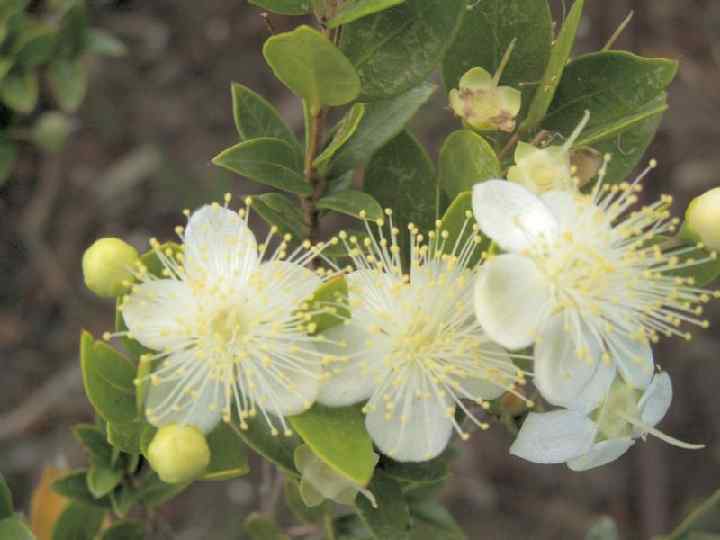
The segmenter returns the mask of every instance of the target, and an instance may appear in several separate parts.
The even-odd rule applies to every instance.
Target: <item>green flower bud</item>
[[[71,119],[62,113],[56,112],[48,112],[41,115],[33,127],[32,132],[32,138],[33,142],[48,152],[57,152],[62,149],[73,129],[73,123]]]
[[[709,248],[713,250],[720,250],[720,186],[708,191],[691,201],[686,212],[686,221],[684,227],[686,233],[705,244]]]
[[[89,289],[99,296],[111,298],[121,295],[126,289],[127,281],[132,279],[132,265],[140,258],[137,250],[119,238],[103,238],[98,240],[84,252],[82,266],[85,283]]]
[[[465,124],[479,131],[499,131],[512,132],[515,127],[515,119],[521,108],[522,96],[521,92],[515,88],[498,85],[499,77],[493,78],[484,68],[476,67],[466,72],[460,80],[458,89],[451,90],[449,97],[450,105],[455,114],[463,120]]]
[[[177,425],[169,425],[159,429],[149,446],[147,457],[152,467],[163,482],[174,484],[189,482],[201,476],[208,467],[210,460],[210,450],[205,437],[202,432],[193,426]]]

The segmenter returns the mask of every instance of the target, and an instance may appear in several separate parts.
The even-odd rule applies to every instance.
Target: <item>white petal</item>
[[[400,462],[420,462],[429,460],[443,452],[447,445],[453,430],[452,420],[449,414],[449,406],[445,399],[441,401],[434,395],[425,399],[418,399],[414,391],[406,390],[408,398],[398,406],[398,410],[388,418],[381,398],[366,415],[366,426],[371,437],[378,448],[385,454]],[[412,374],[404,384],[413,385]]]
[[[541,195],[540,197],[550,210],[560,226],[571,228],[573,223],[577,220],[579,208],[576,195],[566,191],[550,191]]]
[[[146,347],[157,350],[180,347],[187,343],[188,339],[192,337],[192,322],[199,312],[200,308],[191,290],[184,282],[168,279],[144,282],[137,286],[124,302],[122,312],[125,323],[133,337]]]
[[[596,426],[592,421],[579,412],[566,410],[559,410],[546,413],[529,413],[515,441],[510,449],[510,453],[529,461],[537,463],[562,463],[584,454],[591,448],[596,431]]]
[[[372,335],[353,321],[350,325],[341,325],[330,329],[323,333],[324,337],[339,344],[319,343],[318,347],[323,353],[339,357],[351,355],[352,357],[332,363],[327,369],[333,374],[330,379],[324,381],[317,399],[321,403],[333,407],[345,406],[366,400],[371,396],[376,386],[376,379],[381,372],[383,355],[391,348],[389,342],[381,335]]]
[[[148,420],[154,425],[160,427],[171,424],[191,425],[208,434],[220,421],[223,410],[226,406],[224,387],[217,377],[212,377],[204,366],[197,367],[196,360],[189,351],[171,356],[160,367],[160,373],[169,375],[160,377],[160,384],[149,384],[146,406]],[[183,376],[171,376],[169,368],[178,368],[183,367],[187,373]]]
[[[581,345],[587,356],[580,357],[573,332],[566,330],[564,315],[558,314],[549,319],[543,328],[535,348],[535,385],[546,400],[556,405],[587,412],[595,408],[605,399],[616,374],[615,364],[601,360],[603,350],[601,344],[592,332],[582,323],[580,332],[583,340]]]
[[[263,317],[269,320],[276,320],[288,317],[299,308],[302,303],[310,299],[323,282],[316,273],[305,267],[292,263],[281,261],[273,261],[259,265],[251,276],[248,285],[252,295],[251,308],[263,313]]]
[[[668,374],[664,372],[655,376],[638,403],[638,406],[641,412],[641,418],[644,423],[652,427],[659,423],[668,411],[672,400],[672,387],[671,380]]]
[[[189,281],[222,290],[231,291],[243,287],[257,264],[258,256],[256,239],[244,220],[235,212],[217,205],[206,205],[193,213],[186,228],[184,236],[184,265]]]
[[[628,437],[616,438],[603,441],[595,444],[589,452],[577,458],[572,459],[567,462],[568,467],[572,470],[577,472],[587,470],[607,464],[615,460],[624,454],[634,443],[632,439]]]
[[[557,222],[548,208],[540,199],[524,187],[518,184],[501,180],[491,180],[473,185],[473,209],[474,215],[482,231],[505,250],[515,252],[523,250],[541,239],[552,240],[557,233]]]
[[[626,383],[635,388],[644,389],[649,385],[654,373],[654,367],[653,352],[646,340],[640,341],[619,333],[615,333],[608,340],[608,346],[622,376]]]
[[[507,351],[498,345],[488,340],[479,354],[478,369],[472,374],[463,377],[457,381],[463,391],[458,394],[460,398],[475,400],[493,400],[498,398],[514,383],[516,370]]]
[[[544,278],[533,261],[529,258],[513,254],[508,254],[492,258],[484,266],[478,277],[474,293],[475,313],[480,324],[493,340],[509,349],[518,349],[531,345],[536,338],[538,327],[546,313],[550,310],[550,290]]]

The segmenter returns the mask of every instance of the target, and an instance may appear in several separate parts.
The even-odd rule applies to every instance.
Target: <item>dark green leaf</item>
[[[385,99],[402,93],[423,82],[440,62],[459,27],[466,11],[465,0],[407,0],[406,2],[390,9],[365,17],[343,27],[341,47],[356,69],[362,82],[361,100]]]
[[[250,4],[255,5],[272,12],[287,15],[302,15],[310,12],[311,8],[311,0],[248,0]]]
[[[136,454],[140,452],[140,438],[146,424],[139,419],[129,422],[108,422],[107,432],[108,441],[116,448],[128,454]]]
[[[98,28],[94,28],[89,30],[87,37],[87,46],[89,51],[100,55],[112,57],[121,57],[127,55],[127,48],[123,42],[105,30]]]
[[[240,143],[225,150],[213,158],[212,162],[216,165],[249,178],[253,181],[293,193],[306,195],[312,192],[310,185],[306,182],[302,173],[302,163],[296,148],[284,141],[279,139],[263,137]]]
[[[237,83],[232,83],[231,89],[233,105],[233,110],[235,125],[241,142],[264,137],[279,139],[299,149],[299,143],[290,129],[281,118],[275,107],[262,97],[245,86]]]
[[[88,489],[94,498],[98,499],[111,492],[118,484],[122,478],[123,473],[122,469],[116,469],[113,465],[113,449],[108,443],[102,430],[91,424],[80,424],[73,429],[75,435],[89,453],[91,465],[87,473],[86,479]]]
[[[55,525],[53,531],[52,540],[94,540],[101,527],[106,511],[100,508],[74,501],[63,511]]]
[[[338,125],[332,140],[319,156],[313,161],[313,165],[317,167],[321,166],[333,157],[336,153],[348,140],[352,136],[356,130],[365,113],[366,105],[357,102],[343,118]]]
[[[273,435],[270,427],[265,419],[261,417],[255,417],[246,419],[247,429],[237,431],[245,443],[265,458],[274,463],[283,470],[297,476],[297,471],[294,464],[294,452],[295,448],[302,444],[301,439],[295,435],[287,437],[282,434]]]
[[[71,113],[76,112],[80,105],[84,99],[87,89],[87,69],[82,59],[69,60],[60,58],[55,60],[49,67],[47,76],[54,96],[58,104],[63,111]]]
[[[138,489],[136,495],[136,500],[143,503],[148,508],[155,508],[163,504],[172,499],[188,487],[190,483],[180,484],[166,484],[159,479],[155,473],[145,478],[142,484]]]
[[[125,520],[115,523],[106,530],[105,530],[99,540],[143,540],[145,537],[145,530],[143,525],[141,522],[130,520]]]
[[[38,100],[39,92],[39,88],[37,76],[32,71],[24,74],[8,74],[0,83],[0,99],[11,109],[20,113],[31,113],[35,108]]]
[[[369,161],[373,154],[393,138],[400,134],[409,120],[413,117],[422,105],[426,103],[435,90],[435,86],[430,83],[423,83],[394,98],[366,104],[365,114],[352,137],[339,151],[331,161],[331,171],[334,176],[354,168]]]
[[[428,500],[414,501],[410,506],[410,513],[414,520],[414,525],[411,537],[412,540],[464,540],[466,537],[462,530],[448,511],[436,501]]]
[[[443,76],[447,91],[457,87],[461,76],[473,67],[481,67],[494,74],[511,42],[517,38],[516,44],[501,80],[503,84],[523,90],[523,101],[526,102],[535,90],[537,82],[542,79],[549,57],[552,38],[552,19],[547,0],[472,0],[461,28],[445,57],[443,65]]]
[[[96,499],[88,489],[87,475],[87,471],[80,470],[72,472],[52,484],[52,489],[64,497],[102,508],[109,508],[111,504],[107,497],[103,497]]]
[[[247,448],[238,435],[228,424],[222,422],[208,435],[207,440],[211,453],[211,460],[202,479],[207,480],[226,480],[246,475],[249,471]]]
[[[0,186],[6,182],[12,172],[17,154],[17,149],[15,143],[7,139],[0,138]]]
[[[381,463],[381,467],[384,473],[398,482],[416,484],[433,484],[445,481],[448,477],[448,459],[446,455],[441,455],[429,461],[418,463],[408,463],[396,462],[389,458],[384,456]]]
[[[450,205],[443,216],[440,227],[442,231],[447,231],[448,235],[446,243],[448,253],[459,253],[465,243],[477,234],[473,229],[474,221],[472,217],[472,192],[468,191],[459,194]],[[471,267],[477,264],[480,260],[482,256],[483,250],[489,246],[489,239],[486,238],[475,247],[475,251],[468,261],[468,266]]]
[[[383,210],[379,203],[370,195],[366,193],[353,190],[347,190],[323,197],[317,202],[317,208],[330,210],[356,217],[360,217],[361,212],[365,212],[365,217],[369,220],[376,220],[382,218],[383,214]]]
[[[70,0],[64,3],[67,8],[60,22],[60,28],[58,48],[60,55],[73,61],[78,59],[85,51],[88,44],[88,29],[86,8],[84,0]]]
[[[14,507],[13,502],[12,495],[8,486],[4,478],[0,472],[0,519],[8,518],[13,516],[14,512]]]
[[[113,450],[106,440],[106,436],[100,428],[92,424],[80,424],[73,427],[73,434],[89,453],[92,458],[97,459],[103,462],[110,463],[112,459]]]
[[[95,341],[90,333],[84,331],[81,338],[81,364],[85,389],[88,398],[100,415],[109,422],[128,423],[134,421],[137,416],[136,410],[134,381],[135,377],[135,368],[127,359],[107,344],[101,341]]]
[[[15,59],[16,63],[28,70],[48,61],[53,54],[56,42],[56,33],[52,26],[42,23],[36,23],[25,27],[22,34]]]
[[[327,24],[328,28],[335,28],[341,25],[346,24],[366,16],[376,13],[405,2],[405,0],[353,0],[344,3],[337,13]]]
[[[376,461],[371,440],[365,428],[364,415],[359,407],[331,408],[316,404],[313,408],[300,415],[289,418],[290,423],[314,453],[338,473],[363,486],[367,485],[372,477]]]
[[[463,192],[472,190],[474,184],[488,179],[500,177],[500,164],[492,147],[479,135],[469,130],[459,130],[450,134],[444,143],[440,151],[438,166],[438,181],[445,194],[452,200]]]
[[[90,467],[86,476],[88,489],[93,496],[98,499],[108,494],[115,489],[122,479],[124,472],[120,469],[113,469],[107,464],[100,462],[95,462]]]
[[[291,234],[293,238],[299,240],[304,238],[303,212],[296,201],[292,201],[288,196],[278,193],[269,193],[253,197],[252,207],[265,222],[272,226],[276,226],[280,235]]]
[[[312,297],[303,302],[300,310],[311,314],[310,324],[314,324],[313,334],[321,333],[329,329],[339,325],[350,316],[348,305],[348,291],[347,282],[342,275],[333,278],[325,282],[313,293]]]
[[[251,540],[289,540],[288,536],[284,534],[271,518],[257,513],[252,513],[246,520],[244,524],[244,529]]]
[[[564,22],[556,40],[552,47],[549,60],[542,80],[537,88],[526,119],[522,129],[530,130],[535,129],[541,122],[551,104],[565,67],[572,51],[576,35],[582,16],[585,0],[576,0]]]
[[[360,494],[356,500],[358,513],[371,532],[376,540],[409,540],[411,523],[408,506],[403,497],[400,485],[394,480],[381,472],[377,472],[368,488],[375,496],[377,503],[377,508],[372,507],[370,501]]]
[[[321,33],[308,26],[303,25],[290,32],[275,35],[268,39],[263,48],[263,53],[275,76],[296,94],[308,102],[312,111],[318,111],[322,105],[337,106],[342,105],[355,99],[360,91],[360,81],[355,70],[350,62],[340,50]]]
[[[31,531],[18,514],[4,519],[0,519],[0,537],[4,540],[35,540],[35,538]]]

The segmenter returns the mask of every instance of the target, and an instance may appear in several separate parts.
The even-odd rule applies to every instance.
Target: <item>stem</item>
[[[313,111],[311,107],[308,113],[310,117],[308,122],[307,145],[305,158],[304,171],[305,180],[312,188],[312,193],[302,198],[302,206],[303,210],[305,231],[307,238],[313,241],[317,240],[318,213],[316,208],[316,204],[325,191],[326,186],[326,182],[325,178],[316,174],[316,170],[313,164],[318,150],[323,129],[325,111],[321,110]]]
[[[333,516],[328,512],[323,515],[323,526],[325,533],[325,540],[336,540],[336,536],[333,521]]]
[[[631,21],[634,15],[634,11],[630,11],[628,15],[623,21],[610,38],[602,50],[606,51],[611,49],[615,42],[620,36],[627,26]]]
[[[498,154],[498,161],[502,161],[506,154],[516,145],[519,140],[520,136],[520,132],[516,131],[507,143]]]
[[[664,537],[664,540],[679,540],[686,532],[690,530],[694,523],[715,507],[720,501],[720,490],[718,490],[699,507],[695,510],[675,529],[668,536]]]

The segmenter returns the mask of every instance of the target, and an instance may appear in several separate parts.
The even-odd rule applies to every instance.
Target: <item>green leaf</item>
[[[73,431],[76,437],[89,452],[91,465],[87,473],[86,479],[88,489],[94,498],[98,499],[111,492],[121,481],[123,474],[122,469],[113,468],[113,449],[108,443],[103,432],[98,427],[88,424],[82,424],[74,427]]]
[[[39,86],[37,77],[34,72],[29,72],[22,74],[8,74],[0,83],[0,99],[11,109],[20,113],[30,113],[35,109],[39,95]]]
[[[91,465],[86,476],[89,492],[96,498],[100,498],[112,492],[122,479],[123,475],[123,471],[119,469],[114,469],[106,464],[97,462]]]
[[[58,55],[74,61],[78,59],[85,51],[88,45],[88,27],[87,14],[84,0],[70,0],[65,3],[66,10],[60,22],[60,27],[58,47]]]
[[[113,449],[108,443],[104,434],[100,428],[92,424],[79,424],[73,427],[73,433],[78,440],[90,454],[91,458],[110,463],[112,460]]]
[[[612,51],[603,51],[582,56],[574,60],[566,67],[554,99],[541,127],[569,136],[580,121],[586,110],[591,114],[589,124],[575,146],[590,146],[602,152],[609,152],[613,156],[606,179],[609,183],[623,180],[639,162],[645,150],[651,141],[665,109],[665,91],[677,73],[677,63],[669,60],[643,58],[626,52]]]
[[[325,282],[317,288],[310,298],[303,302],[300,310],[307,313],[311,313],[311,318],[309,323],[315,325],[313,334],[318,334],[341,324],[350,317],[348,305],[348,289],[347,282],[344,276],[340,275]]]
[[[231,87],[234,121],[241,142],[264,137],[280,139],[300,150],[299,143],[290,129],[281,118],[275,107],[261,96],[243,85],[233,82]]]
[[[352,107],[339,123],[332,140],[319,156],[313,162],[314,167],[319,167],[331,159],[336,153],[348,140],[353,135],[364,115],[366,106],[361,103],[355,103]]]
[[[614,520],[610,517],[604,516],[596,521],[590,529],[585,537],[585,540],[618,540],[619,538],[618,528]]]
[[[311,508],[305,505],[301,495],[299,485],[296,479],[286,476],[284,484],[284,492],[286,505],[295,517],[302,522],[311,523],[316,523],[320,522],[325,514],[332,512],[333,504],[329,501],[325,501],[320,505]]]
[[[301,15],[309,13],[311,10],[311,0],[248,0],[250,4],[255,5],[272,12],[287,15]]]
[[[431,460],[420,463],[409,463],[397,462],[383,455],[381,465],[382,471],[388,476],[401,483],[414,484],[434,484],[446,481],[449,475],[448,468],[448,459],[446,455],[441,455]]]
[[[82,59],[77,59],[71,60],[60,58],[54,61],[49,67],[47,75],[54,96],[58,104],[63,111],[70,113],[76,112],[85,97],[87,89],[87,69]]]
[[[342,5],[335,16],[327,23],[327,27],[331,29],[367,16],[387,9],[405,2],[405,0],[353,0]]]
[[[243,527],[245,531],[251,540],[289,540],[288,536],[284,534],[271,518],[257,513],[252,513],[246,520]]]
[[[54,51],[56,40],[56,33],[53,27],[44,23],[36,23],[25,27],[19,41],[18,48],[15,59],[16,63],[28,70],[46,62],[50,59]]]
[[[267,422],[263,417],[246,418],[247,429],[243,430],[238,429],[237,432],[246,444],[259,454],[275,464],[283,470],[293,475],[298,474],[294,464],[294,453],[295,449],[302,444],[301,439],[295,435],[288,437],[281,434],[277,435],[273,435]]]
[[[17,148],[14,142],[0,137],[0,187],[8,180],[13,170],[13,169],[17,155]]]
[[[276,226],[280,235],[291,234],[294,239],[301,240],[304,236],[303,213],[297,202],[292,200],[286,195],[279,193],[268,193],[252,197],[252,207],[265,222],[272,226]]]
[[[393,212],[393,222],[400,230],[401,253],[406,256],[409,237],[407,224],[412,222],[423,231],[434,229],[434,222],[436,218],[436,209],[437,187],[433,165],[425,150],[411,134],[405,131],[386,144],[372,159],[367,168],[365,176],[365,191],[373,195],[383,208],[391,208]]]
[[[453,44],[446,54],[443,65],[443,77],[447,91],[457,87],[461,76],[473,67],[481,67],[494,74],[512,41],[518,39],[501,80],[503,84],[519,88],[523,93],[523,103],[527,101],[535,90],[537,82],[542,79],[548,61],[552,39],[552,19],[547,0],[474,0],[468,4],[469,9]]]
[[[35,540],[35,538],[31,531],[19,515],[16,515],[0,520],[0,537],[4,540]]]
[[[88,488],[87,471],[79,470],[70,473],[52,484],[52,489],[67,498],[79,501],[83,503],[104,508],[109,508],[111,504],[108,497],[95,498]]]
[[[322,105],[337,106],[342,105],[355,99],[360,91],[360,80],[349,59],[322,34],[306,25],[303,25],[290,32],[277,34],[268,39],[263,48],[263,53],[275,76],[296,94],[308,102],[312,111],[319,111]]]
[[[470,237],[475,235],[473,228],[474,222],[472,218],[473,205],[472,204],[472,191],[466,191],[457,195],[446,211],[441,221],[440,230],[449,232],[446,243],[448,252],[453,252],[457,247],[458,251]],[[491,241],[487,238],[483,238],[483,241],[475,248],[475,252],[467,263],[469,267],[476,265],[480,260],[482,256],[483,250],[488,248]]]
[[[140,522],[132,520],[124,520],[115,523],[104,532],[100,538],[100,540],[143,540],[145,537],[145,530],[144,525]]]
[[[459,130],[450,134],[444,143],[440,151],[438,166],[438,183],[451,201],[462,192],[471,191],[474,184],[488,179],[500,177],[500,164],[494,151],[484,138],[470,130]]]
[[[382,218],[383,214],[383,210],[379,203],[370,195],[366,193],[353,190],[347,190],[323,197],[317,202],[317,208],[331,210],[355,217],[360,217],[360,213],[364,211],[368,220],[376,220]]]
[[[108,422],[107,431],[108,441],[116,448],[128,454],[136,454],[140,452],[140,438],[146,424],[139,419],[129,422]]]
[[[435,91],[435,86],[430,83],[423,83],[402,94],[390,99],[378,101],[366,104],[365,113],[353,135],[334,157],[331,162],[331,171],[333,175],[338,175],[367,162],[382,147],[389,141],[401,133],[408,122]]]
[[[402,93],[423,82],[441,61],[449,45],[460,26],[466,11],[465,0],[407,0],[406,2],[390,9],[365,17],[345,26],[341,38],[341,48],[355,67],[362,83],[361,99],[369,101],[391,97]]]
[[[247,448],[238,435],[228,424],[222,422],[208,435],[207,440],[211,453],[211,460],[202,480],[225,480],[235,478],[247,474],[250,470],[248,462]]]
[[[365,419],[360,407],[331,408],[316,404],[313,408],[300,415],[289,417],[289,422],[315,454],[328,464],[332,469],[356,483],[365,487],[372,477],[376,461],[371,440],[365,428]]]
[[[411,536],[411,540],[464,540],[466,537],[463,531],[449,512],[445,508],[435,501],[431,500],[424,500],[422,501],[414,501],[410,506],[410,513],[414,521],[414,524]]]
[[[52,540],[94,540],[99,531],[105,516],[106,511],[97,507],[84,504],[80,502],[74,501],[65,509],[58,519],[53,529]]]
[[[253,181],[293,193],[307,195],[311,193],[312,189],[305,179],[302,173],[302,163],[296,148],[281,139],[263,137],[243,142],[224,150],[211,160],[214,164],[249,178]]]
[[[13,516],[14,512],[14,508],[12,496],[11,492],[2,474],[0,472],[0,519],[8,518]]]
[[[697,287],[706,287],[720,277],[720,259],[717,255],[713,256],[712,253],[705,248],[697,248],[681,255],[679,264],[683,264],[687,263],[691,260],[706,260],[706,262],[677,270],[672,270],[666,273],[683,277],[692,277],[695,281],[694,285]]]
[[[81,339],[81,364],[85,389],[88,398],[100,415],[109,422],[129,423],[137,418],[134,387],[135,369],[131,362],[107,344],[101,341],[95,341],[89,332],[83,332]]]
[[[125,56],[127,53],[127,48],[123,42],[105,30],[98,28],[89,29],[87,36],[87,46],[89,51],[104,56],[114,57],[116,58]]]
[[[154,473],[144,479],[143,483],[137,491],[136,496],[136,500],[143,503],[146,507],[151,509],[162,505],[172,499],[187,488],[190,484],[189,483],[181,484],[167,484],[163,482]]]
[[[551,104],[565,67],[571,54],[582,15],[585,0],[576,0],[566,18],[550,52],[550,57],[541,82],[536,91],[523,127],[524,130],[533,130],[539,125]]]
[[[364,496],[359,495],[356,500],[358,513],[371,532],[376,540],[410,540],[409,532],[411,524],[408,506],[403,497],[400,485],[392,479],[378,470],[368,488],[375,496],[378,508],[374,508]]]

